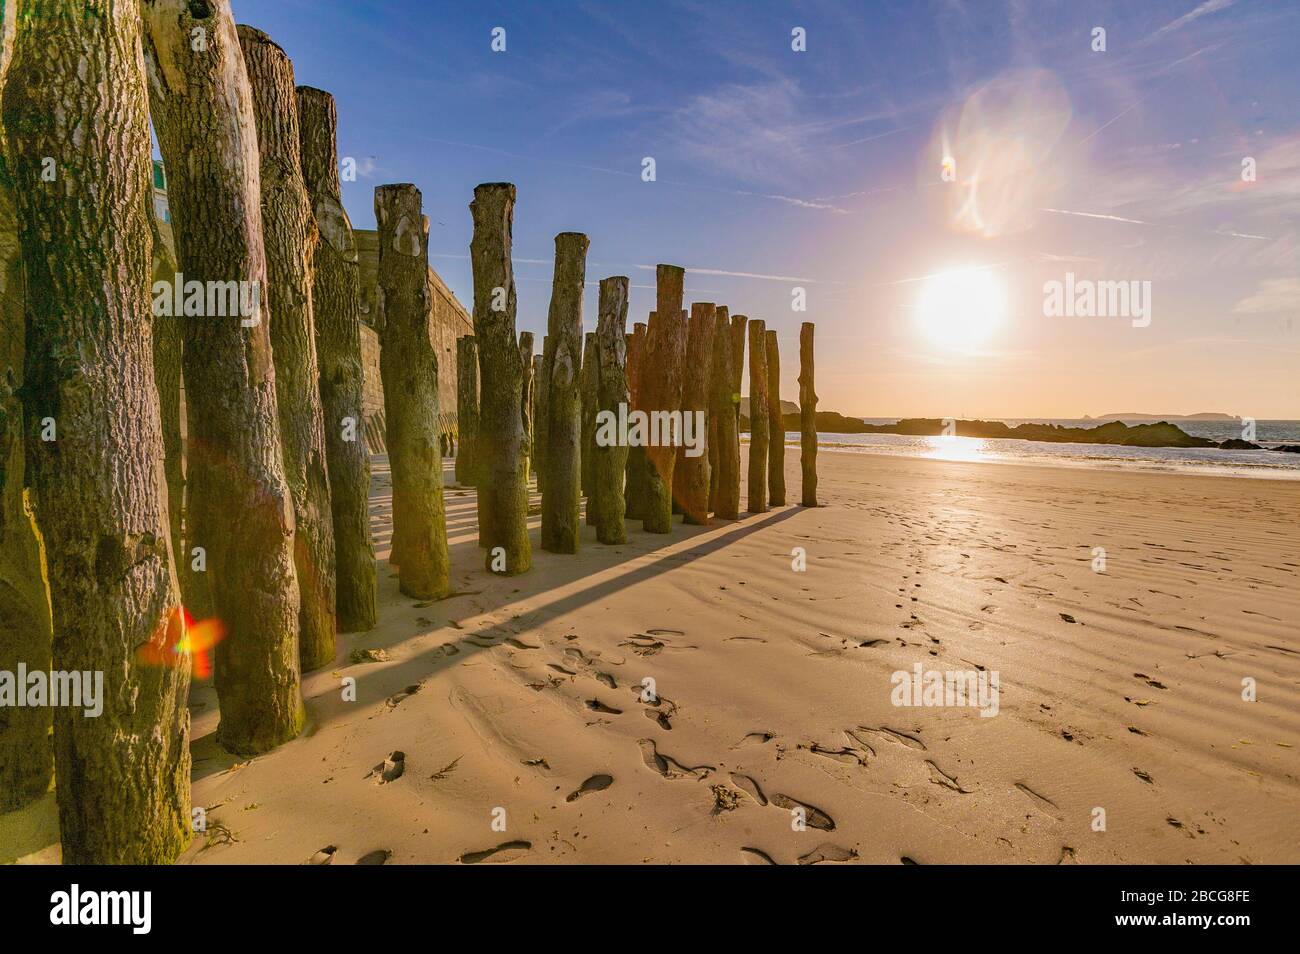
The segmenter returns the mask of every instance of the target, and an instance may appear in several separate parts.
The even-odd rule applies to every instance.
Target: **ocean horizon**
[[[1003,463],[1031,463],[1043,465],[1200,474],[1205,475],[1300,480],[1300,454],[1266,450],[1230,450],[1214,448],[1152,448],[1107,444],[1081,444],[1009,439],[820,432],[818,446],[834,452],[881,454],[959,461]],[[1239,421],[1171,420],[1188,435],[1221,441],[1243,436]],[[1255,443],[1263,445],[1300,443],[1300,420],[1258,420]],[[1065,427],[1096,427],[1106,421],[1095,419],[1021,418],[980,418],[1013,426],[1026,423],[1059,425]],[[900,418],[858,418],[872,425],[896,423]],[[799,444],[798,432],[786,432],[786,444]],[[1132,419],[1122,422],[1132,425],[1152,422]]]

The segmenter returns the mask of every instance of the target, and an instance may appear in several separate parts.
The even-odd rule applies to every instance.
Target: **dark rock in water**
[[[1245,440],[1233,438],[1222,442],[1218,445],[1220,449],[1243,450],[1251,450],[1262,449],[1260,445]]]
[[[1300,453],[1300,445],[1287,445],[1280,445],[1270,448],[1271,450],[1289,453]]]

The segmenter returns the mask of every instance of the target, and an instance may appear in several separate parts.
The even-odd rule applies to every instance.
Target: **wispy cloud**
[[[1153,42],[1168,34],[1181,29],[1189,24],[1202,17],[1225,9],[1233,5],[1236,0],[1206,0],[1187,13],[1168,23],[1154,32],[1143,41],[1144,44]]]

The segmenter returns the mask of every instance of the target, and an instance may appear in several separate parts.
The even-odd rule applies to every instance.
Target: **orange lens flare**
[[[186,608],[178,607],[159,630],[156,637],[137,650],[137,661],[144,665],[174,668],[190,665],[193,678],[204,680],[212,678],[212,649],[227,633],[223,622],[215,617],[196,622]]]

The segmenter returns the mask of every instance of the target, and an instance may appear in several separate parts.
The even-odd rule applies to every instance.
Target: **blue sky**
[[[508,180],[520,187],[514,230],[520,330],[544,331],[555,233],[574,229],[590,235],[586,324],[593,326],[596,280],[626,273],[634,286],[629,320],[644,320],[653,303],[653,264],[664,261],[687,266],[687,299],[714,301],[769,323],[783,337],[783,397],[796,397],[798,323],[817,322],[820,406],[868,416],[1065,416],[1121,410],[1181,413],[1214,410],[1265,418],[1300,417],[1300,29],[1300,3],[1284,0],[869,2],[466,3],[309,0],[233,0],[236,19],[268,31],[293,57],[298,82],[328,88],[339,102],[340,154],[358,159],[359,180],[344,185],[344,201],[357,227],[373,227],[373,187],[408,180],[420,186],[431,225],[431,262],[467,306],[471,299],[469,201],[478,182]],[[961,350],[937,347],[918,330],[918,298],[932,276],[974,267],[996,276],[1001,314],[996,328]],[[1045,318],[1042,285],[1068,271],[1098,279],[1151,281],[1153,312],[1149,328],[1122,320]],[[791,311],[792,287],[806,288],[808,312]],[[491,51],[492,28],[506,29],[506,52]],[[943,155],[955,158],[956,182],[940,177]],[[657,182],[641,181],[645,156],[656,160]],[[806,52],[791,50],[792,28],[806,30]],[[1253,183],[1240,177],[1247,156],[1257,164]],[[1098,26],[1106,30],[1106,52],[1092,50]]]

